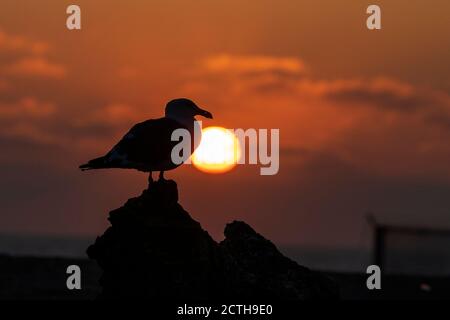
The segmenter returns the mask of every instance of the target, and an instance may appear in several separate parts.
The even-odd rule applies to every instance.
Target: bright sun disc
[[[202,130],[202,134],[201,143],[192,155],[192,162],[197,169],[209,173],[223,173],[232,169],[236,164],[241,154],[239,142],[233,132],[221,127],[207,127]]]

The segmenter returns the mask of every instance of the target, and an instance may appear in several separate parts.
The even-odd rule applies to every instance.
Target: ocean
[[[371,263],[372,250],[361,248],[342,248],[304,247],[296,245],[278,245],[279,250],[285,255],[302,265],[312,269],[332,272],[365,273],[367,268]],[[2,234],[0,238],[0,254],[15,256],[50,257],[87,258],[86,251],[87,247],[95,241],[96,236],[88,237],[75,237],[8,235]],[[446,246],[435,246],[430,250],[410,250],[395,248],[386,253],[386,259],[385,272],[395,274],[432,275],[445,276],[450,275],[450,249]]]

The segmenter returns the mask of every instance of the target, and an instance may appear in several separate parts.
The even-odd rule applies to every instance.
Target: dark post
[[[374,256],[373,258],[374,264],[379,266],[382,271],[383,271],[384,256],[385,250],[385,241],[386,227],[377,225],[375,228],[374,243]]]

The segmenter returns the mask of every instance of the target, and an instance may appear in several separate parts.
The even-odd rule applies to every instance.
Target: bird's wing
[[[111,150],[104,158],[107,163],[112,167],[145,169],[154,168],[153,170],[159,170],[157,168],[169,160],[173,147],[179,142],[175,141],[171,141],[171,137],[174,130],[182,128],[187,129],[174,120],[167,118],[161,118],[144,121],[133,126],[130,130]]]

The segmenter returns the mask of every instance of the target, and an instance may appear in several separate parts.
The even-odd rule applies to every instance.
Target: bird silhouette
[[[211,119],[213,118],[211,113],[198,107],[193,101],[185,98],[171,100],[167,104],[165,110],[165,116],[158,119],[150,119],[134,125],[122,139],[105,155],[91,160],[85,164],[78,166],[82,170],[117,168],[135,169],[144,172],[149,172],[149,183],[153,182],[152,171],[160,171],[159,179],[164,179],[164,171],[171,170],[182,164],[180,163],[174,163],[171,156],[173,147],[180,142],[171,140],[174,130],[181,129],[185,129],[189,131],[191,138],[191,154],[199,144],[201,131],[200,126],[194,116],[199,115]],[[183,159],[187,159],[189,155],[187,156],[183,155]]]

